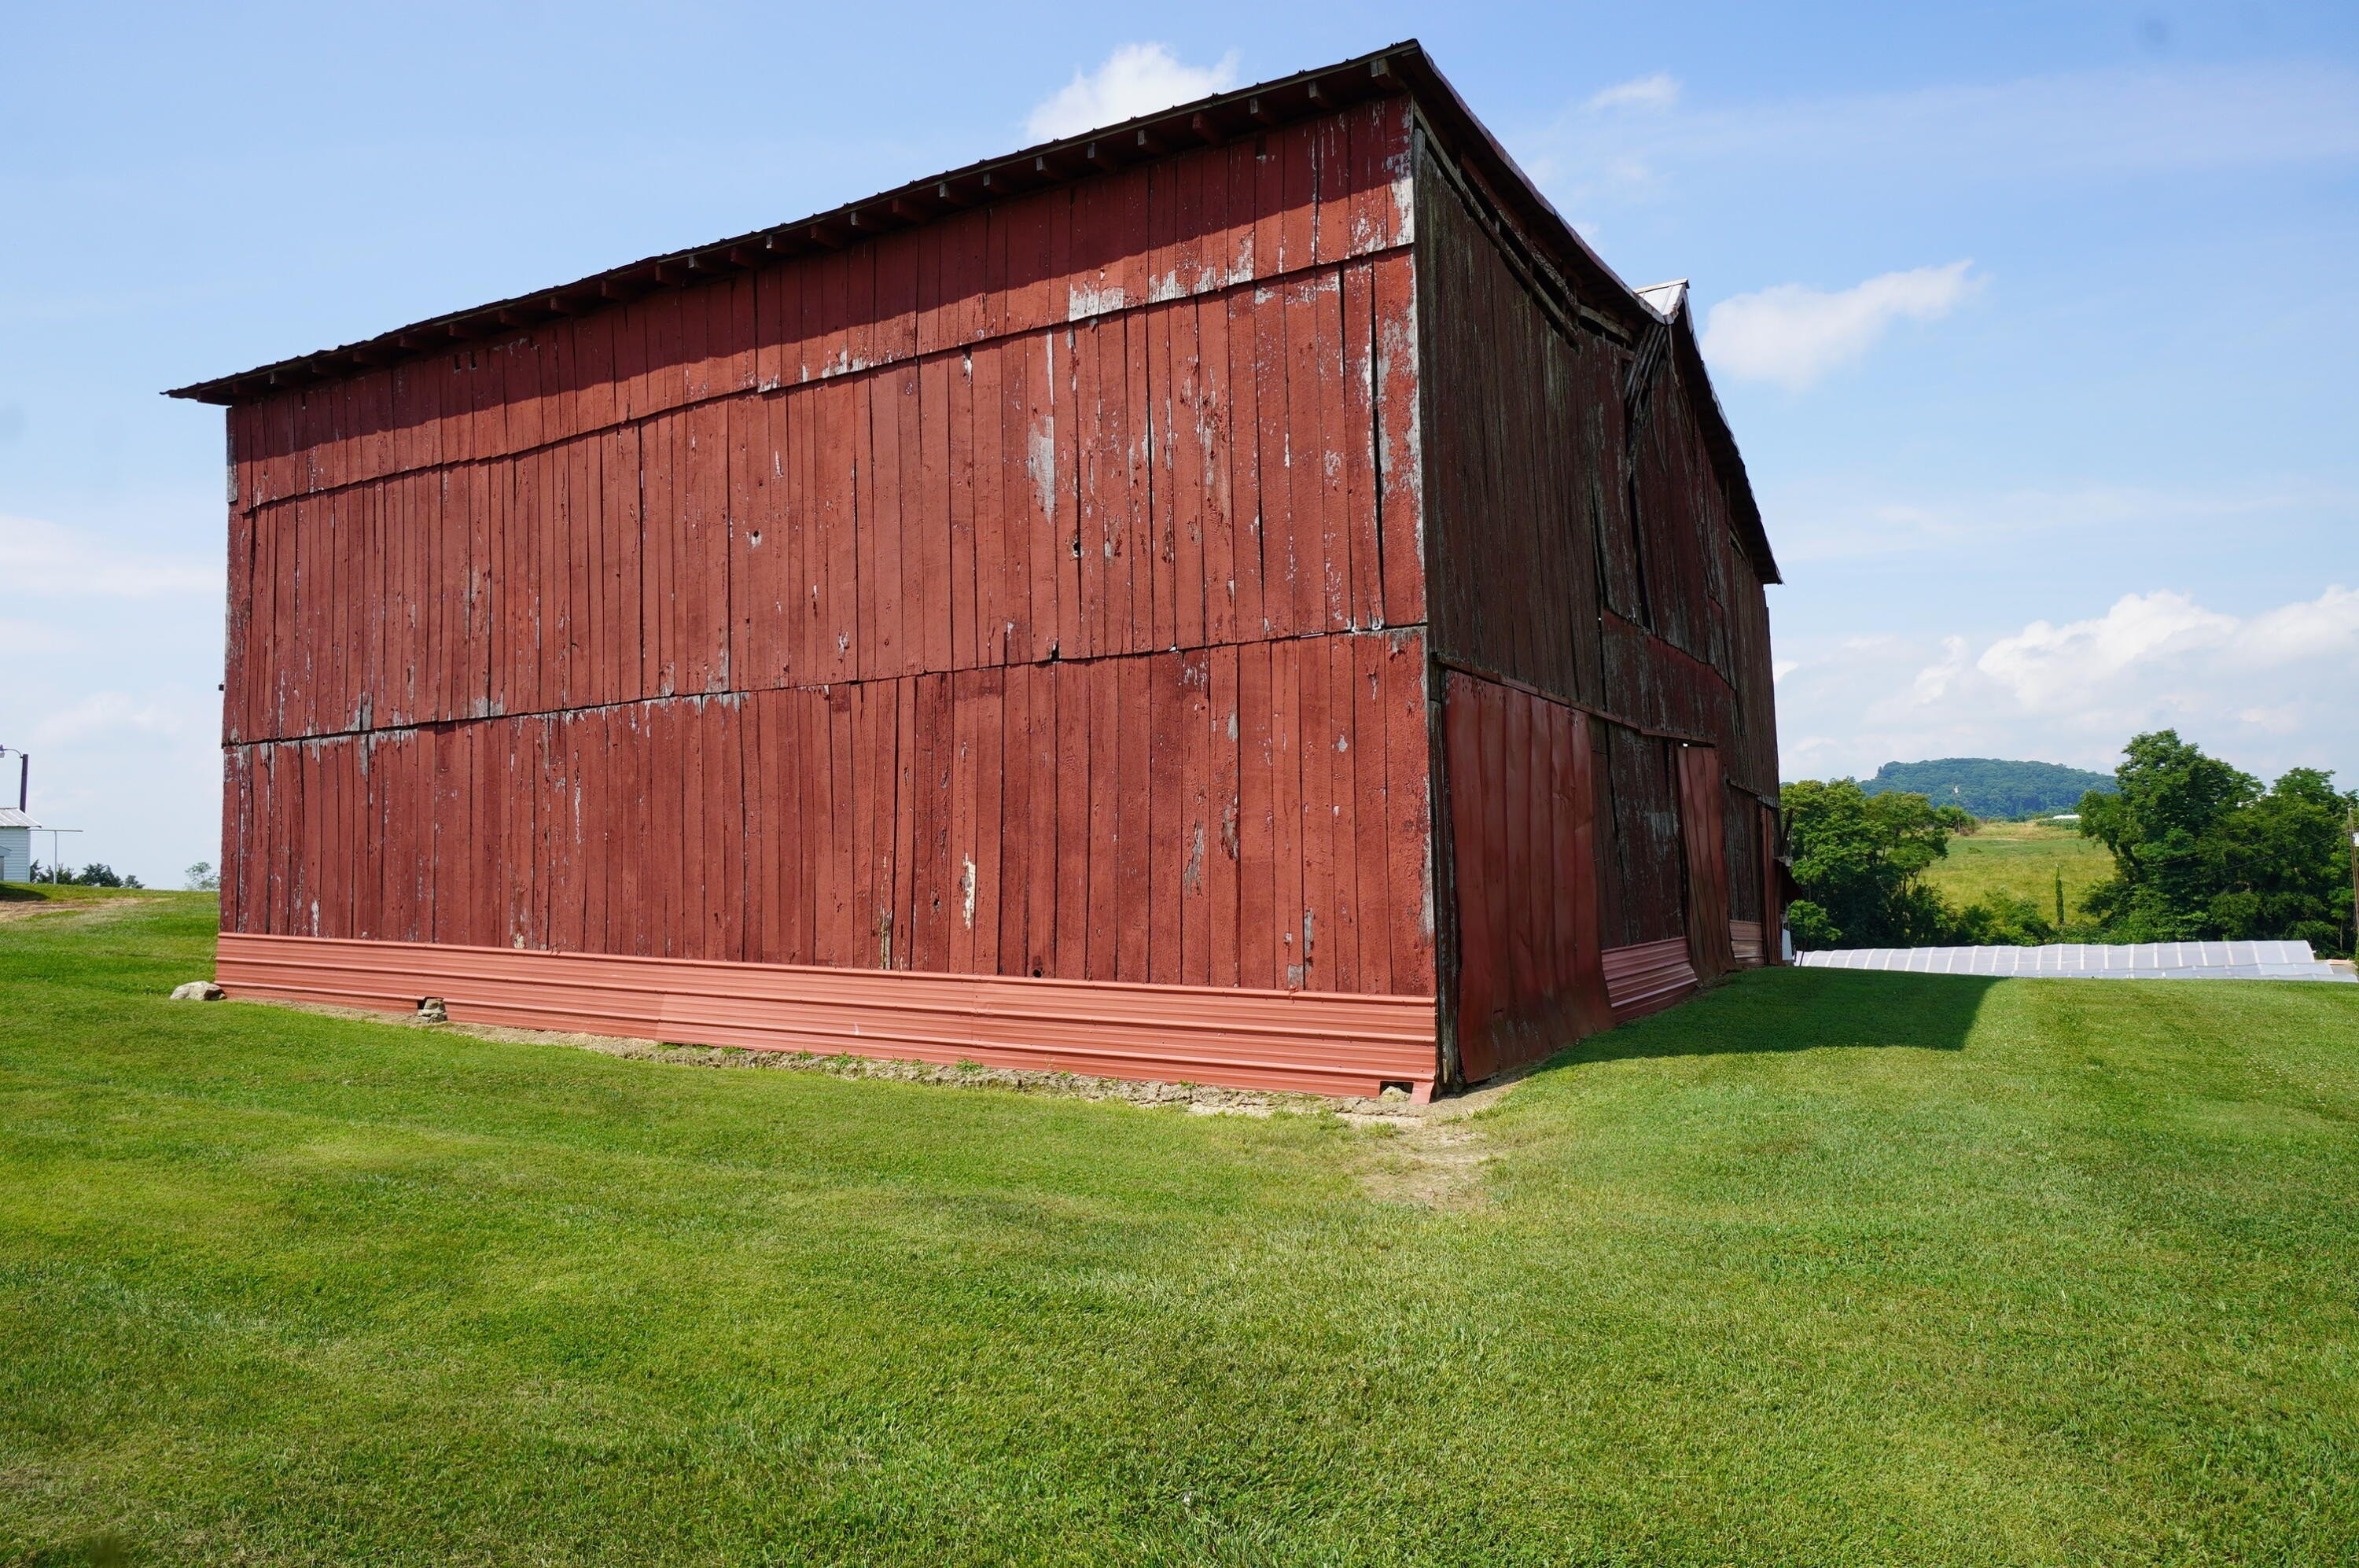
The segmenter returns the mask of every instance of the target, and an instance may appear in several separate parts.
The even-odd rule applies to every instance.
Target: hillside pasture
[[[2113,860],[2103,845],[2082,836],[2072,823],[1989,822],[1970,835],[1951,836],[1945,856],[1932,863],[1924,878],[1954,907],[1962,908],[1996,893],[2032,899],[2043,916],[2053,919],[2056,873],[2061,871],[2070,918],[2080,920],[2079,901],[2089,888],[2113,876]]]

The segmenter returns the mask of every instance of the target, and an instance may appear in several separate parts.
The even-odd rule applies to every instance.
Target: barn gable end
[[[1765,588],[1777,571],[1695,347],[1682,288],[1631,295],[1567,265],[1566,241],[1522,223],[1482,172],[1420,136],[1416,186],[1431,646],[1441,704],[1440,877],[1458,918],[1442,931],[1443,1048],[1470,1079],[1548,1053],[1566,1040],[1669,1003],[1738,964],[1767,961],[1776,931],[1776,744]]]

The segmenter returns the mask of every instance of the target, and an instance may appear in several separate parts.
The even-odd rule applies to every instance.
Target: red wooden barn
[[[1764,586],[1777,572],[1678,286],[1634,293],[1566,226],[1412,44],[913,183],[829,212],[176,392],[228,407],[231,487],[222,983],[233,992],[407,1009],[439,996],[456,1018],[695,1041],[1343,1093],[1466,1083],[1679,996],[1775,944],[1775,725]]]

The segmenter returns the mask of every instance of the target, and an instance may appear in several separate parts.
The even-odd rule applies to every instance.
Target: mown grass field
[[[1995,892],[2033,899],[2044,916],[2054,919],[2055,874],[2061,870],[2070,917],[2081,920],[2079,900],[2090,887],[2113,875],[2112,857],[2100,843],[2082,837],[2072,825],[2035,822],[1986,822],[1973,835],[1951,838],[1946,857],[1937,861],[1926,871],[1925,880],[1959,909]]]
[[[165,990],[207,971],[210,901],[182,896],[0,922],[0,1563],[2331,1563],[2359,1552],[2359,986],[1974,981],[1790,969],[1751,975],[1690,1006],[1591,1041],[1467,1123],[1488,1160],[1436,1202],[1392,1200],[1422,1145],[1320,1116],[1214,1117],[1000,1093],[676,1066],[237,1004],[168,1004]]]

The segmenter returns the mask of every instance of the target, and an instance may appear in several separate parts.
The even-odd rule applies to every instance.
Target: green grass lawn
[[[0,1563],[2330,1563],[2359,1554],[2359,986],[2002,981],[1797,970],[1755,973],[1693,1004],[1592,1041],[1466,1124],[1490,1158],[1450,1202],[1385,1201],[1426,1134],[1383,1136],[1321,1116],[1215,1117],[1004,1093],[669,1065],[244,1005],[167,1003],[169,985],[208,973],[210,900],[174,896],[0,921]]]
[[[1927,882],[1960,909],[1996,891],[2034,900],[2044,916],[2054,918],[2055,873],[2061,869],[2070,915],[2079,920],[2079,900],[2090,887],[2113,875],[2113,858],[2100,843],[2082,837],[2074,825],[2035,822],[1986,822],[1973,835],[1950,839],[1946,857],[1934,863],[1924,875]]]

